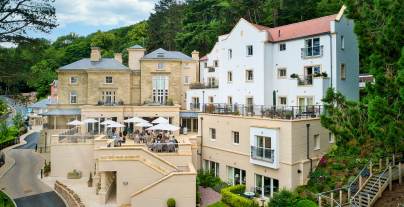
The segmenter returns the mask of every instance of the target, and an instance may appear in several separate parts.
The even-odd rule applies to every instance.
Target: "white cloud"
[[[93,26],[130,25],[147,18],[154,7],[155,0],[57,0],[55,4],[58,21],[59,25],[62,27],[67,24],[78,23]]]

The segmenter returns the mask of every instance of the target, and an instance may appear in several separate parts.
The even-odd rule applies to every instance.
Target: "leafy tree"
[[[49,92],[50,88],[49,84],[56,78],[56,73],[55,71],[57,67],[57,64],[52,60],[43,60],[33,66],[32,67],[32,77],[29,81],[28,79],[28,84],[37,89],[37,96],[40,97],[45,97]]]
[[[3,140],[8,138],[9,136],[9,132],[6,121],[4,120],[0,120],[0,140]]]
[[[279,192],[275,193],[272,199],[268,203],[268,207],[276,207],[291,206],[295,206],[295,205],[298,200],[298,196],[294,193],[284,189]]]
[[[12,118],[13,124],[16,129],[19,129],[23,127],[24,123],[22,115],[20,112],[17,112],[15,116]]]
[[[2,100],[0,100],[0,116],[1,116],[5,115],[8,111],[8,107],[6,103]]]
[[[53,0],[2,0],[0,3],[0,42],[18,42],[31,39],[27,34],[28,31],[38,31],[48,33],[57,26],[56,21],[55,9],[53,6]]]

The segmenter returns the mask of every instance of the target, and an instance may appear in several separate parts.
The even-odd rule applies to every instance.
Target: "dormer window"
[[[164,58],[164,53],[157,53],[157,57],[160,58]]]
[[[106,84],[112,84],[113,83],[112,76],[106,76],[105,81]]]

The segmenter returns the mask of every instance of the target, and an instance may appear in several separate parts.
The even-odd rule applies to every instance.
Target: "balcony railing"
[[[319,117],[323,111],[323,107],[320,105],[296,106],[275,106],[253,105],[246,105],[236,104],[232,105],[226,104],[204,104],[200,111],[205,113],[216,114],[240,115],[243,116],[257,116],[276,119],[284,119],[291,120],[295,119],[314,118]]]
[[[193,111],[200,111],[201,104],[199,103],[190,103],[190,110]]]
[[[312,75],[309,75],[305,76],[299,76],[298,79],[298,85],[301,86],[308,85],[312,85],[313,83],[313,77]]]
[[[251,158],[256,160],[260,160],[272,163],[274,162],[274,151],[273,149],[260,147],[255,146],[251,146]]]
[[[218,81],[213,81],[215,82],[205,83],[193,83],[190,85],[190,89],[203,89],[218,88],[219,86]]]
[[[115,106],[124,105],[124,102],[122,101],[115,102],[109,101],[105,101],[99,100],[97,103],[97,105],[102,106]]]
[[[323,55],[323,45],[318,45],[320,46],[317,46],[301,48],[301,57],[303,58],[320,57]]]
[[[208,70],[208,72],[215,72],[215,68],[211,67],[209,67]]]

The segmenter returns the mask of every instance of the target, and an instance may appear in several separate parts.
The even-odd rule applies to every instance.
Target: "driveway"
[[[26,140],[28,143],[15,149],[13,149],[7,152],[7,157],[11,158],[15,160],[15,164],[0,180],[0,189],[6,192],[16,203],[18,207],[66,207],[66,206],[62,199],[48,186],[42,182],[40,180],[37,176],[44,164],[44,159],[32,150],[37,142],[39,137],[39,132],[35,132],[27,136]]]

